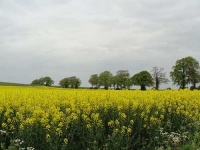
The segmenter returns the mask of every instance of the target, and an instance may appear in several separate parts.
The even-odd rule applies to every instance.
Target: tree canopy
[[[127,70],[119,70],[118,72],[117,70],[116,76],[115,80],[116,79],[117,88],[118,88],[122,89],[127,87],[128,85],[129,80],[130,76],[129,71]]]
[[[64,79],[60,80],[59,85],[64,88],[69,88],[70,83],[70,79],[68,78],[62,78]]]
[[[51,78],[47,76],[48,77],[44,77],[43,79],[45,87],[46,86],[50,86],[54,84],[54,82]]]
[[[111,83],[112,79],[112,75],[113,76],[111,72],[109,71],[105,71],[101,73],[100,72],[99,79],[99,84],[100,86],[104,86],[104,89],[108,89],[111,85],[112,81]]]
[[[196,83],[200,82],[199,68],[199,64],[197,60],[190,56],[186,57],[176,61],[176,64],[172,67],[173,71],[170,72],[170,75],[174,84],[179,85],[181,89],[183,89],[185,88],[187,84],[192,84],[194,89],[195,87],[196,89]]]
[[[31,84],[34,85],[41,85],[50,86],[54,84],[54,82],[50,77],[46,76],[47,77],[42,77],[38,79],[33,80]]]
[[[70,88],[68,87],[72,88],[76,88],[80,87],[81,83],[81,80],[75,76],[71,76],[73,77],[68,77],[61,80],[60,79],[59,85],[64,88]]]
[[[94,85],[97,89],[99,85],[99,78],[98,74],[94,74],[92,75],[91,75],[88,81],[92,86],[93,89]]]
[[[153,84],[153,79],[149,72],[147,71],[142,71],[136,74],[132,77],[132,81],[134,85],[137,85],[141,86],[141,90],[146,90],[146,86],[152,86]]]

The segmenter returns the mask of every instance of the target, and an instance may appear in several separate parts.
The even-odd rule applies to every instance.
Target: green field
[[[29,84],[16,83],[6,82],[0,82],[0,86],[29,86]]]

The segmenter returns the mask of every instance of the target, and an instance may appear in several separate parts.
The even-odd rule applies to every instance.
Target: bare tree
[[[156,90],[158,90],[161,83],[162,84],[166,84],[170,81],[166,78],[166,73],[162,71],[164,71],[164,68],[159,68],[156,66],[154,67],[153,68],[151,72],[152,72],[151,76],[152,75],[154,82]]]

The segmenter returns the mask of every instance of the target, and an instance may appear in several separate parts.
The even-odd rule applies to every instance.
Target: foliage
[[[54,82],[51,78],[47,76],[48,77],[44,77],[43,80],[45,86],[52,86],[50,85],[54,84]]]
[[[109,71],[105,71],[101,73],[100,72],[99,79],[99,84],[100,86],[104,86],[104,89],[108,89],[112,84],[112,78],[113,76],[111,72]]]
[[[117,88],[123,89],[124,88],[128,87],[128,84],[130,75],[128,70],[121,70],[117,71],[117,72],[115,80],[116,79]]]
[[[31,84],[34,85],[40,85],[45,86],[43,85],[47,86],[51,86],[55,83],[54,82],[50,77],[46,76],[47,77],[42,77],[38,79],[33,80]]]
[[[73,77],[69,77],[70,84],[71,88],[78,88],[81,84],[81,80],[75,76],[71,76]]]
[[[41,86],[45,85],[44,77],[42,77],[38,79],[39,81],[39,85],[43,85]]]
[[[111,77],[111,86],[115,88],[113,89],[116,89],[117,83],[117,76],[115,75]],[[118,87],[117,88],[118,90]]]
[[[89,80],[87,81],[92,85],[92,89],[94,86],[97,87],[99,86],[99,78],[98,74],[95,74],[91,75]]]
[[[59,85],[64,88],[69,88],[70,84],[70,79],[69,78],[65,78],[61,80],[60,79]]]
[[[65,78],[61,80],[60,79],[59,85],[64,88],[70,88],[68,87],[74,88],[78,88],[81,84],[81,80],[75,76],[73,76],[71,77]]]
[[[153,84],[153,79],[148,71],[142,71],[136,74],[132,77],[132,81],[134,85],[138,85],[141,86],[141,90],[146,90],[146,86],[152,86]]]
[[[200,95],[199,91],[181,90],[171,90],[161,91],[149,90],[145,92],[137,90],[134,91],[126,90],[117,91],[113,90],[78,90],[42,87],[0,87],[0,131],[6,131],[6,139],[1,135],[1,144],[5,142],[6,150],[9,145],[9,140],[18,139],[24,140],[23,147],[33,147],[38,150],[49,149],[47,150],[63,149],[72,150],[77,149],[81,149],[85,150],[90,149],[152,149],[163,146],[165,148],[170,145],[175,150],[191,142],[184,139],[188,139],[195,143],[198,143],[199,137],[193,139],[194,135],[198,134],[199,130],[192,124],[200,122]],[[171,135],[171,137],[165,137],[165,135]]]
[[[154,82],[156,90],[158,90],[160,85],[160,84],[167,83],[170,81],[166,78],[166,74],[167,73],[163,72],[164,68],[159,68],[156,66],[154,67],[153,68],[151,72],[152,72],[152,75]]]
[[[39,79],[34,79],[36,80],[33,80],[31,84],[34,85],[40,85]]]
[[[196,87],[196,83],[200,82],[199,65],[198,61],[192,57],[190,56],[183,58],[179,60],[177,60],[175,66],[172,67],[173,71],[170,72],[170,75],[172,79],[173,83],[179,85],[181,89],[183,89],[185,88],[187,84],[193,84],[193,88],[195,89]]]

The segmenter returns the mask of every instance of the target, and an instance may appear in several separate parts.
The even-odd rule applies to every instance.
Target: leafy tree
[[[81,80],[75,76],[71,76],[73,77],[69,77],[69,81],[71,88],[78,88],[81,84]]]
[[[61,80],[60,79],[59,85],[64,88],[68,88],[70,84],[70,79],[69,78],[65,78]]]
[[[109,71],[105,71],[101,73],[100,72],[99,78],[99,82],[100,86],[104,86],[104,89],[108,89],[108,86],[109,88],[112,84],[111,85],[112,81],[111,83],[112,79],[112,75],[113,76],[111,72]]]
[[[99,83],[99,78],[98,74],[94,74],[92,75],[91,75],[89,80],[87,81],[92,85],[92,89],[94,86],[98,87]]]
[[[42,85],[49,86],[50,86],[55,83],[54,82],[50,77],[41,77],[41,78],[33,80],[31,84],[34,85],[41,85],[44,86]]]
[[[130,75],[128,70],[119,70],[118,72],[117,70],[116,78],[117,88],[121,88],[120,89],[128,87],[127,86]]]
[[[52,86],[50,85],[54,84],[54,82],[51,78],[47,76],[48,77],[44,77],[43,79],[45,87],[46,86]]]
[[[69,87],[73,88],[77,88],[80,87],[81,83],[81,80],[75,76],[71,76],[73,77],[68,77],[61,80],[60,79],[59,85],[64,88],[69,88]]]
[[[170,81],[166,78],[166,74],[167,73],[163,72],[164,68],[159,68],[156,66],[154,67],[153,68],[151,72],[152,72],[152,75],[154,82],[156,90],[158,90],[160,85],[160,84],[164,83],[168,83]]]
[[[196,89],[196,84],[200,82],[200,73],[198,68],[199,68],[198,66],[195,70],[194,68],[190,70],[189,75],[189,79],[191,85],[192,83],[192,89]]]
[[[149,72],[147,71],[142,71],[136,74],[132,77],[132,81],[134,85],[137,85],[141,86],[141,90],[146,90],[146,86],[152,86],[153,84],[153,79]]]
[[[31,84],[34,85],[40,85],[39,79],[34,79],[36,80],[33,80]]]
[[[115,87],[113,88],[116,89],[116,85],[118,89],[117,82],[117,76],[112,76],[111,81],[111,86]]]
[[[44,81],[45,82],[43,77],[39,78],[41,79],[37,79],[39,80],[39,85],[44,85]]]
[[[196,83],[200,82],[199,68],[199,64],[197,60],[190,56],[183,58],[179,60],[177,60],[175,66],[172,67],[173,71],[170,72],[170,75],[172,79],[173,83],[179,85],[181,89],[183,89],[187,86],[186,85],[191,83],[193,86],[193,88],[196,88]]]
[[[127,81],[126,85],[129,90],[130,88],[133,84],[133,82],[131,78],[130,77]]]
[[[81,84],[81,81],[78,77],[75,84],[75,88],[79,88]]]

